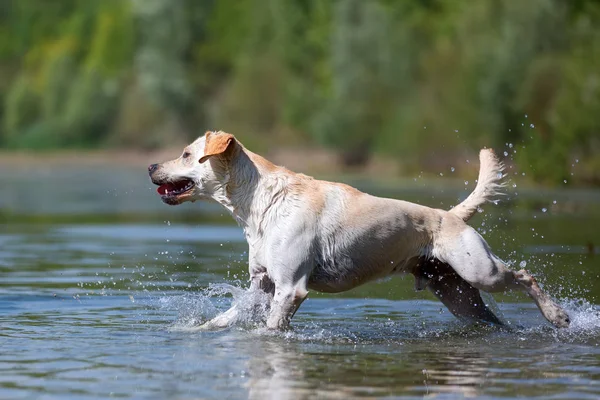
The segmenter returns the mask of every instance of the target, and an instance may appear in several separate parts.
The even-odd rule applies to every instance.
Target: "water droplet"
[[[534,123],[530,124],[530,128],[535,128],[534,124],[532,124]]]
[[[547,208],[542,208],[542,212],[545,213],[547,212]]]
[[[503,156],[508,156],[508,152],[506,151],[505,150],[503,154],[505,155]]]
[[[443,176],[443,173],[438,174],[441,176]]]
[[[520,262],[519,265],[521,268],[525,268],[527,264],[527,262],[523,260],[523,261]]]
[[[511,143],[508,144],[509,148],[513,148],[513,144]]]
[[[468,185],[469,181],[464,181],[464,184],[467,185]]]
[[[567,182],[566,178],[563,182],[566,184]]]
[[[557,201],[555,200],[553,200],[553,204],[557,204]]]
[[[453,172],[455,171],[455,168],[453,167],[450,168],[452,173]]]

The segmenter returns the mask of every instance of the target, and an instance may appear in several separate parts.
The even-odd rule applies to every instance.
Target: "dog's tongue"
[[[162,185],[157,188],[157,192],[161,195],[163,195],[167,194],[176,190],[176,185],[172,183],[167,183]]]
[[[181,190],[185,189],[186,185],[189,182],[186,180],[176,182],[172,183],[167,183],[162,185],[157,188],[157,192],[161,195],[165,195],[169,193],[181,191]]]

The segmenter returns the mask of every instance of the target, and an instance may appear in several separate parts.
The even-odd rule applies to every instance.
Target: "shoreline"
[[[371,158],[366,165],[358,167],[350,167],[343,165],[334,151],[318,147],[281,147],[259,154],[277,165],[285,167],[295,172],[323,176],[353,176],[367,178],[411,179],[420,177],[429,177],[434,178],[441,173],[445,176],[451,176],[456,179],[476,179],[478,171],[478,162],[468,163],[464,160],[448,161],[455,157],[448,157],[445,164],[456,164],[455,172],[450,175],[450,167],[446,168],[439,165],[439,159],[432,159],[432,165],[437,164],[433,169],[440,169],[441,171],[408,172],[406,168],[395,159],[379,155]],[[124,149],[80,149],[37,151],[17,150],[0,150],[0,169],[15,167],[19,168],[36,167],[41,165],[53,167],[70,166],[104,166],[145,167],[149,164],[174,159],[182,153],[182,147],[171,147],[154,150]],[[468,159],[477,161],[477,155],[473,154]]]
[[[449,154],[446,160],[432,157],[430,169],[419,172],[410,169],[394,159],[380,155],[372,157],[366,165],[361,167],[347,167],[340,162],[335,152],[317,147],[302,147],[298,148],[280,147],[264,154],[265,158],[277,165],[283,166],[293,171],[328,180],[351,179],[371,180],[379,182],[415,181],[446,182],[467,181],[472,185],[477,178],[479,169],[478,154],[458,157]],[[30,170],[37,170],[45,168],[86,167],[108,167],[145,168],[150,164],[173,159],[181,154],[182,148],[179,146],[146,151],[138,149],[80,149],[37,151],[10,150],[0,150],[0,172],[14,168]],[[520,189],[560,189],[562,185],[547,185],[534,182],[516,173],[515,165],[508,160],[505,171],[507,181],[516,181]],[[598,190],[598,186],[576,181],[563,189],[583,189]],[[455,165],[452,169],[446,165]]]

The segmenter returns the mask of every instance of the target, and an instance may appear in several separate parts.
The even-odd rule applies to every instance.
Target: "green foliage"
[[[6,97],[5,105],[4,128],[5,133],[4,142],[9,143],[18,142],[18,137],[20,132],[24,131],[34,125],[41,108],[40,103],[38,98],[31,88],[29,80],[25,77],[19,77],[13,85]]]
[[[432,154],[458,155],[485,146],[503,147],[513,143],[519,168],[537,181],[553,184],[565,182],[600,183],[600,121],[595,114],[600,107],[600,3],[596,0],[499,0],[489,1],[453,0],[201,0],[5,0],[0,6],[0,146],[21,148],[82,147],[118,145],[153,147],[189,140],[208,128],[232,130],[252,146],[263,150],[277,143],[323,145],[336,150],[347,165],[363,165],[374,155],[385,154],[414,169],[438,168],[445,160],[432,158]],[[573,163],[578,163],[578,174],[572,177]]]
[[[120,81],[126,74],[126,68],[131,64],[133,45],[133,31],[128,2],[110,0],[96,3],[78,2],[42,2],[28,0],[14,3],[10,20],[18,33],[24,24],[31,24],[31,30],[23,30],[26,34],[20,37],[22,45],[13,47],[15,51],[19,49],[26,54],[17,61],[23,66],[16,73],[16,80],[5,97],[4,142],[7,146],[32,148],[96,146],[109,134],[118,108],[120,92]]]
[[[349,165],[363,165],[370,155],[376,134],[381,131],[389,109],[391,92],[393,88],[394,77],[392,68],[393,52],[388,37],[390,33],[388,17],[383,6],[376,2],[364,2],[360,0],[351,0],[337,3],[334,11],[333,28],[331,44],[332,92],[321,116],[321,126],[316,130],[326,144],[339,146],[344,160]]]

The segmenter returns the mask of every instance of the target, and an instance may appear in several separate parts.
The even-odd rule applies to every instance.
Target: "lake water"
[[[427,292],[414,292],[412,277],[387,279],[338,295],[311,294],[295,316],[290,332],[271,333],[251,318],[223,331],[190,333],[177,330],[216,315],[242,296],[247,279],[246,246],[241,232],[218,207],[197,203],[174,208],[161,204],[142,169],[40,166],[16,171],[0,171],[0,323],[0,399],[51,399],[120,398],[169,399],[216,398],[224,399],[371,398],[471,397],[494,398],[522,397],[595,399],[600,396],[600,269],[600,191],[565,190],[549,191],[512,189],[512,195],[499,206],[490,205],[472,222],[502,258],[527,267],[572,315],[572,327],[559,331],[548,325],[527,297],[511,293],[495,296],[508,328],[470,326],[455,319]],[[466,195],[472,186],[452,181],[415,181],[379,184],[360,181],[350,182],[369,192],[447,208]]]

